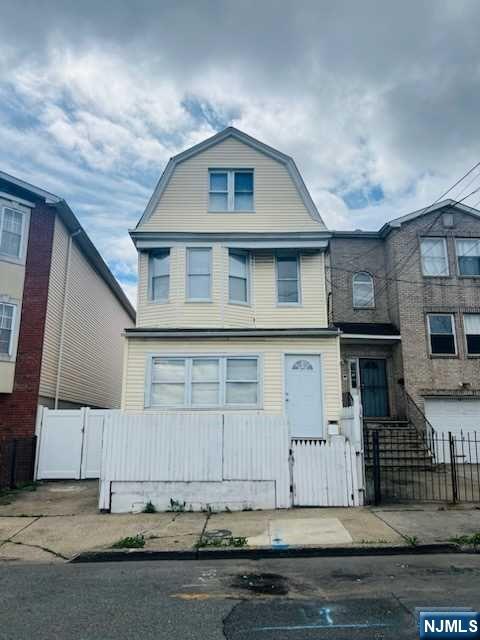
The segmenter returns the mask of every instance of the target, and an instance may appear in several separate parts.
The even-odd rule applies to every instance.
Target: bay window
[[[149,296],[151,301],[167,301],[169,296],[169,280],[170,258],[170,252],[169,248],[164,250],[157,250],[150,255],[149,267],[150,281],[150,294]]]
[[[187,248],[187,299],[195,301],[211,301],[211,274],[212,270],[211,259],[212,248],[200,248]]]
[[[249,300],[249,256],[247,252],[230,250],[229,253],[229,301],[235,303],[243,303],[247,304]]]
[[[277,280],[277,302],[282,305],[299,304],[300,302],[299,272],[300,268],[298,254],[278,254],[276,258]]]

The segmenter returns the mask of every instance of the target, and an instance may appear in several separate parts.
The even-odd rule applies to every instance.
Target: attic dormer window
[[[218,169],[209,170],[209,211],[216,212],[248,212],[254,210],[253,193],[254,195],[253,176],[253,170],[249,169],[234,170]]]

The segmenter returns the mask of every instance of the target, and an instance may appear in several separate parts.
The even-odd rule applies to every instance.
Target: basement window
[[[430,343],[430,351],[432,355],[457,355],[456,344],[454,318],[452,314],[428,314],[427,319],[428,328]]]

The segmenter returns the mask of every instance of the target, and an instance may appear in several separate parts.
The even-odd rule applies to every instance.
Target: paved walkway
[[[459,535],[472,534],[480,531],[480,510],[440,510],[438,505],[413,508],[380,509],[360,508],[344,509],[340,508],[302,509],[207,514],[203,513],[102,514],[97,511],[97,481],[75,482],[44,482],[34,491],[23,491],[0,497],[0,560],[47,561],[51,562],[64,561],[83,551],[110,548],[112,544],[126,537],[141,534],[145,539],[145,548],[155,550],[192,550],[199,544],[215,547],[232,542],[250,547],[333,546],[404,545],[413,538],[419,543],[442,542]]]

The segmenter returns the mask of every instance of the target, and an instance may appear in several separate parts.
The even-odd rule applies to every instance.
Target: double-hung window
[[[146,406],[157,407],[179,407],[202,408],[235,407],[259,407],[259,374],[258,357],[216,356],[168,357],[152,357],[150,391]]]
[[[480,276],[480,239],[456,239],[456,248],[457,254],[459,275],[464,276]]]
[[[247,252],[243,251],[229,250],[229,302],[249,304],[249,256]]]
[[[224,169],[213,169],[209,171],[209,210],[215,212],[231,212],[254,211],[254,189],[253,170],[249,169],[228,170]]]
[[[466,341],[467,353],[470,355],[480,355],[480,314],[467,313],[463,315],[465,337]]]
[[[4,207],[0,211],[0,254],[4,254],[15,258],[19,258],[21,254],[22,244],[23,220],[24,214],[20,211],[8,207]]]
[[[150,300],[163,302],[168,300],[169,294],[169,280],[170,258],[170,252],[169,248],[164,250],[157,250],[151,253],[149,261],[150,285],[150,292],[149,294]]]
[[[456,348],[455,327],[454,318],[453,314],[434,314],[432,313],[427,315],[428,330],[429,334],[430,349],[431,355],[454,355],[457,353]]]
[[[358,272],[353,275],[352,280],[353,302],[353,308],[375,308],[374,285],[373,277],[368,272]]]
[[[438,276],[440,277],[449,275],[449,271],[446,240],[445,238],[422,238],[420,241],[422,268],[422,272],[424,276]]]
[[[14,319],[15,309],[14,305],[4,303],[0,303],[0,355],[6,356],[10,356],[12,351],[13,334],[14,326]]]
[[[300,267],[298,254],[278,254],[276,258],[277,276],[277,300],[278,304],[300,304]]]
[[[212,258],[211,254],[212,252],[211,248],[197,247],[199,248],[187,248],[187,299],[193,301],[211,301],[211,278],[212,266],[211,264]]]

